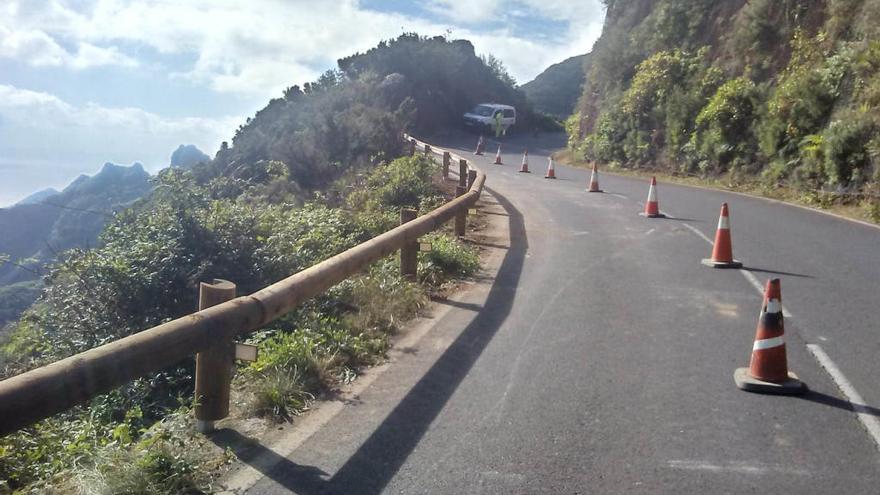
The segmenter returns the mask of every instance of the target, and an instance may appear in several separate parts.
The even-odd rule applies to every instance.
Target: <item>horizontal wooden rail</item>
[[[271,322],[310,298],[320,294],[343,280],[360,272],[370,264],[417,240],[421,236],[437,229],[455,216],[457,212],[470,208],[479,199],[486,177],[479,171],[472,187],[464,194],[430,212],[252,294],[234,299],[7,379],[0,382],[0,435],[8,434],[77,405],[144,375],[173,365],[185,358],[209,348],[221,339],[248,333]],[[426,145],[406,135],[405,139],[415,144]],[[442,156],[443,150],[431,147],[432,151]]]

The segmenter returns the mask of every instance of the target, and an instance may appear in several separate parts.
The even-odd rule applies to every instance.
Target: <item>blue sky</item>
[[[480,54],[492,54],[501,59],[519,83],[527,82],[549,65],[567,57],[588,52],[601,31],[604,10],[600,1],[532,0],[413,0],[247,0],[3,0],[0,4],[0,206],[8,205],[38,189],[64,186],[81,173],[95,173],[105,161],[123,164],[139,161],[151,172],[166,166],[171,152],[181,143],[193,143],[212,156],[221,141],[230,139],[236,127],[288,86],[311,81],[341,58],[406,32],[470,39]]]

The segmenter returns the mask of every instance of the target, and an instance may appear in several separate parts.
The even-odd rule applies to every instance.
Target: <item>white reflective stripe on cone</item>
[[[770,299],[767,304],[766,313],[781,313],[781,305],[778,299]]]
[[[778,336],[780,337],[769,338],[771,339],[756,340],[753,346],[753,350],[764,350],[772,348],[781,346],[785,344],[784,336]]]
[[[730,229],[729,218],[728,216],[721,215],[719,219],[718,227],[716,227],[720,230],[728,230]]]
[[[657,201],[657,194],[654,186],[652,185],[649,190],[648,201],[650,203],[656,203]]]

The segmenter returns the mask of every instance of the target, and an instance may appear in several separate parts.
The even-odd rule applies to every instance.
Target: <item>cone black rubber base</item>
[[[598,189],[600,190],[593,190],[587,189],[587,192],[594,193],[604,193],[604,190]]]
[[[552,176],[546,176],[543,178],[548,179],[556,179],[556,177],[554,176],[550,177]]]
[[[700,262],[703,264],[710,267],[723,269],[726,268],[741,268],[743,265],[741,261],[735,260],[731,262],[725,262],[715,261],[711,259],[704,259]]]
[[[661,213],[655,214],[645,214],[644,212],[640,212],[639,215],[648,218],[666,218],[666,215]]]
[[[792,372],[788,373],[789,379],[781,383],[766,382],[755,378],[750,375],[748,368],[739,368],[735,370],[734,379],[737,387],[742,390],[750,392],[778,395],[797,395],[802,394],[808,391],[808,387]]]
[[[520,170],[519,173],[532,173],[528,170]]]

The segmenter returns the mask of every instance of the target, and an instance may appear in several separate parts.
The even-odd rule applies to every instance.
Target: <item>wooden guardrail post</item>
[[[408,152],[409,156],[413,156],[417,147],[416,140],[411,138],[409,143],[410,147]]]
[[[195,415],[197,422],[197,430],[202,433],[214,431],[214,422],[227,416],[229,412],[230,389],[234,366],[234,344],[231,338],[222,338],[210,348],[196,354],[195,391],[196,402]],[[201,283],[199,293],[199,311],[236,298],[236,285],[226,280],[214,279],[212,283]]]
[[[416,278],[417,272],[418,254],[419,244],[417,240],[404,244],[400,250],[400,272],[402,277],[412,280]],[[400,209],[400,224],[402,225],[417,218],[417,211],[413,209]]]
[[[455,213],[454,230],[455,235],[460,237],[465,235],[466,225],[466,218],[468,210],[463,204]],[[463,186],[460,185],[456,187],[456,197],[464,195],[468,190]]]
[[[477,174],[476,170],[469,170],[467,176],[467,189],[469,190],[472,186],[476,179],[476,174]]]
[[[451,156],[450,152],[446,151],[443,154],[443,178],[444,180],[448,178],[450,164],[451,160]]]
[[[467,177],[468,173],[468,165],[466,159],[459,159],[459,185],[463,187],[466,186]]]
[[[431,152],[431,148],[430,145],[426,144],[424,146],[424,156],[427,157],[429,156]]]

